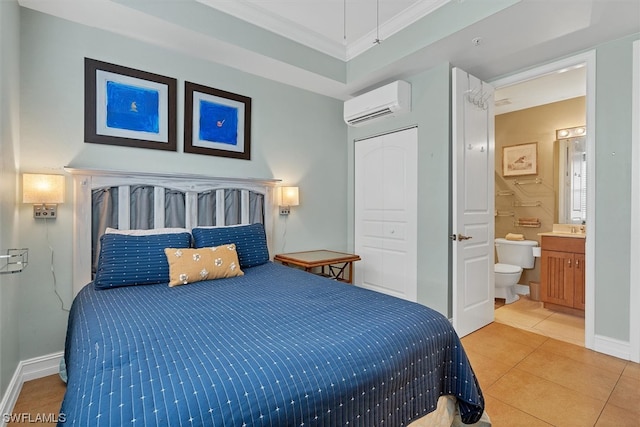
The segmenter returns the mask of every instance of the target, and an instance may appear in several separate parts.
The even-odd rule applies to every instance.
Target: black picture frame
[[[241,95],[186,81],[185,86],[184,141],[184,152],[191,153],[218,156],[246,160],[250,160],[251,148],[251,98]]]
[[[85,58],[85,143],[92,143],[173,151],[177,150],[177,79],[89,58]]]

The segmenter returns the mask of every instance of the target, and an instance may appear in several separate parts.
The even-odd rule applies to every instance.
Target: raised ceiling
[[[640,32],[640,0],[345,0],[251,0],[18,0],[21,6],[122,35],[287,84],[339,99],[344,99],[396,79],[405,78],[443,63],[461,68],[488,82],[509,74],[592,48],[599,44]],[[378,35],[382,43],[373,44]]]
[[[383,40],[453,0],[246,0],[232,1],[210,0],[197,0],[199,2],[266,29],[342,60],[349,60],[371,48],[376,44],[376,40]]]

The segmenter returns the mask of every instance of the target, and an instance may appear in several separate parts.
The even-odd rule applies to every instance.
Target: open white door
[[[452,193],[453,294],[453,325],[460,337],[466,335],[492,322],[494,318],[494,163],[494,87],[455,67],[452,71]]]

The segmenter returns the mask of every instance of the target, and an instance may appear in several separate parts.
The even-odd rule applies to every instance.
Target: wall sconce
[[[299,187],[280,187],[280,215],[289,215],[291,206],[299,206]]]
[[[586,126],[580,126],[576,127],[556,130],[556,140],[578,137],[586,135]]]
[[[61,175],[27,174],[23,174],[23,203],[33,203],[33,210],[34,218],[50,218],[55,219],[57,216],[57,203],[64,203],[65,176]]]

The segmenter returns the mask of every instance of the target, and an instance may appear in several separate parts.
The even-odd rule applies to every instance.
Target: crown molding
[[[343,61],[346,60],[344,45],[333,41],[327,37],[311,30],[307,27],[296,22],[286,19],[263,8],[256,5],[241,0],[231,1],[203,0],[195,0],[198,2],[218,10],[262,28]]]
[[[374,41],[377,37],[378,32],[381,39],[383,41],[453,0],[424,0],[415,3],[394,17],[380,25],[379,31],[374,29],[359,39],[347,45],[345,55],[347,61],[354,58],[375,46]]]
[[[243,0],[229,1],[205,0],[195,0],[200,3],[216,9],[257,26],[343,61],[348,61],[363,53],[375,45],[373,42],[379,32],[382,40],[386,39],[453,0],[426,0],[418,1],[389,20],[381,24],[379,29],[375,29],[353,42],[345,44],[337,42],[325,36],[313,31],[301,24],[284,18],[271,12],[266,9]]]
[[[288,63],[280,61],[250,50],[215,39],[194,31],[127,7],[111,0],[19,0],[20,6],[87,26],[108,31],[198,58],[220,64],[271,80],[345,101],[352,91],[347,84]]]

